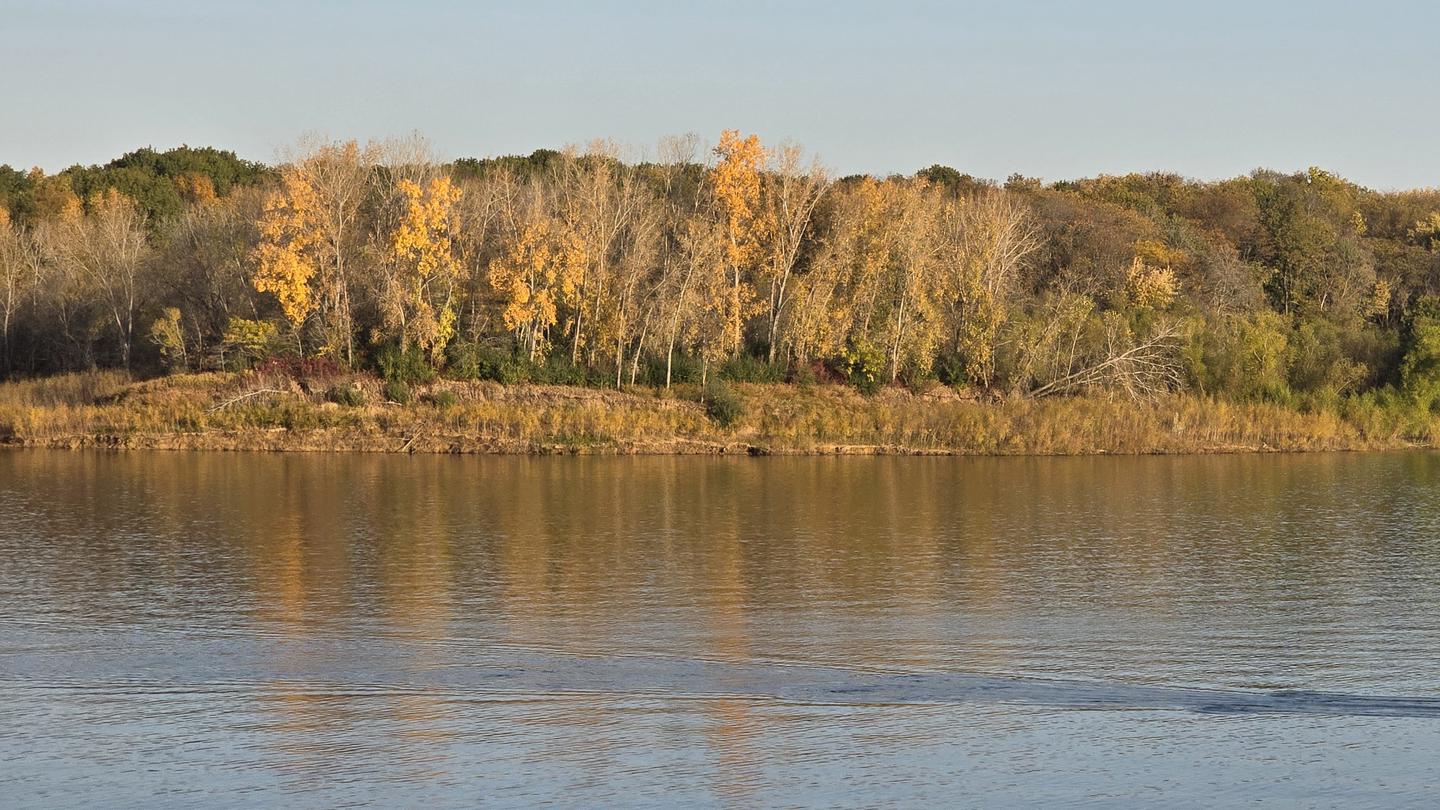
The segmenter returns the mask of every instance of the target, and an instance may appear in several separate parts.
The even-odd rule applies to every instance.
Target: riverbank
[[[734,384],[743,408],[731,424],[724,427],[709,415],[697,387],[611,389],[441,381],[417,388],[409,404],[386,402],[380,380],[359,374],[336,380],[299,380],[274,375],[205,373],[133,381],[118,372],[96,372],[0,384],[0,444],[14,447],[534,454],[878,454],[1053,455],[1369,450],[1435,445],[1430,426],[1323,410],[1307,413],[1268,403],[1233,403],[1184,394],[1146,403],[1096,397],[984,400],[938,385],[922,393],[892,388],[868,397],[840,385]]]

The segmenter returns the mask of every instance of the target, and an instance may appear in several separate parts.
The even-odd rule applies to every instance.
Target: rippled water
[[[580,806],[1131,805],[1429,806],[1440,785],[1440,455],[1410,454],[1079,459],[541,459],[0,452],[0,806],[449,806],[554,804]]]

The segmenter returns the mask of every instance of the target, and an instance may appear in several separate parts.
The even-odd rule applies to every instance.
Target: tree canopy
[[[271,353],[319,354],[358,367],[400,352],[445,373],[524,378],[526,368],[565,366],[571,379],[612,385],[708,378],[803,379],[827,375],[869,386],[934,381],[1002,394],[1038,395],[1103,390],[1142,397],[1180,388],[1224,397],[1326,402],[1382,390],[1429,402],[1440,385],[1433,354],[1440,304],[1440,191],[1375,192],[1317,168],[1203,182],[1160,172],[1046,183],[1017,175],[998,183],[937,164],[908,176],[836,178],[800,149],[728,130],[708,154],[682,138],[666,143],[661,159],[637,160],[615,143],[441,164],[413,145],[318,143],[282,166],[263,166],[214,148],[139,149],[100,166],[74,166],[54,175],[0,166],[0,293],[4,375],[38,374],[101,365],[227,367]]]

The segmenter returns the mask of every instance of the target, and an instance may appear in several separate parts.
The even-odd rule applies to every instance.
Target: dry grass
[[[1430,445],[1437,433],[1428,417],[1403,423],[1368,409],[1345,417],[1331,411],[1304,413],[1271,404],[1240,404],[1184,395],[1148,403],[1096,398],[1019,399],[980,403],[940,387],[922,395],[890,389],[870,398],[838,386],[736,385],[746,403],[744,415],[728,429],[708,419],[694,388],[606,390],[441,381],[421,391],[411,405],[384,403],[378,380],[358,374],[335,380],[296,381],[276,376],[216,374],[184,375],[136,382],[115,371],[0,384],[0,442],[22,446],[535,453],[831,453],[1064,454],[1228,452],[1258,450],[1348,450]],[[338,381],[360,388],[367,404],[349,408],[325,401],[325,390]],[[431,404],[440,390],[452,393],[454,404]]]

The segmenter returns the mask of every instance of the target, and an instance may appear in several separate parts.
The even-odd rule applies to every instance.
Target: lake
[[[1430,805],[1440,785],[1440,455],[1429,453],[1108,458],[533,458],[0,451],[0,806],[662,806],[1230,806],[1254,803],[1324,807]]]

